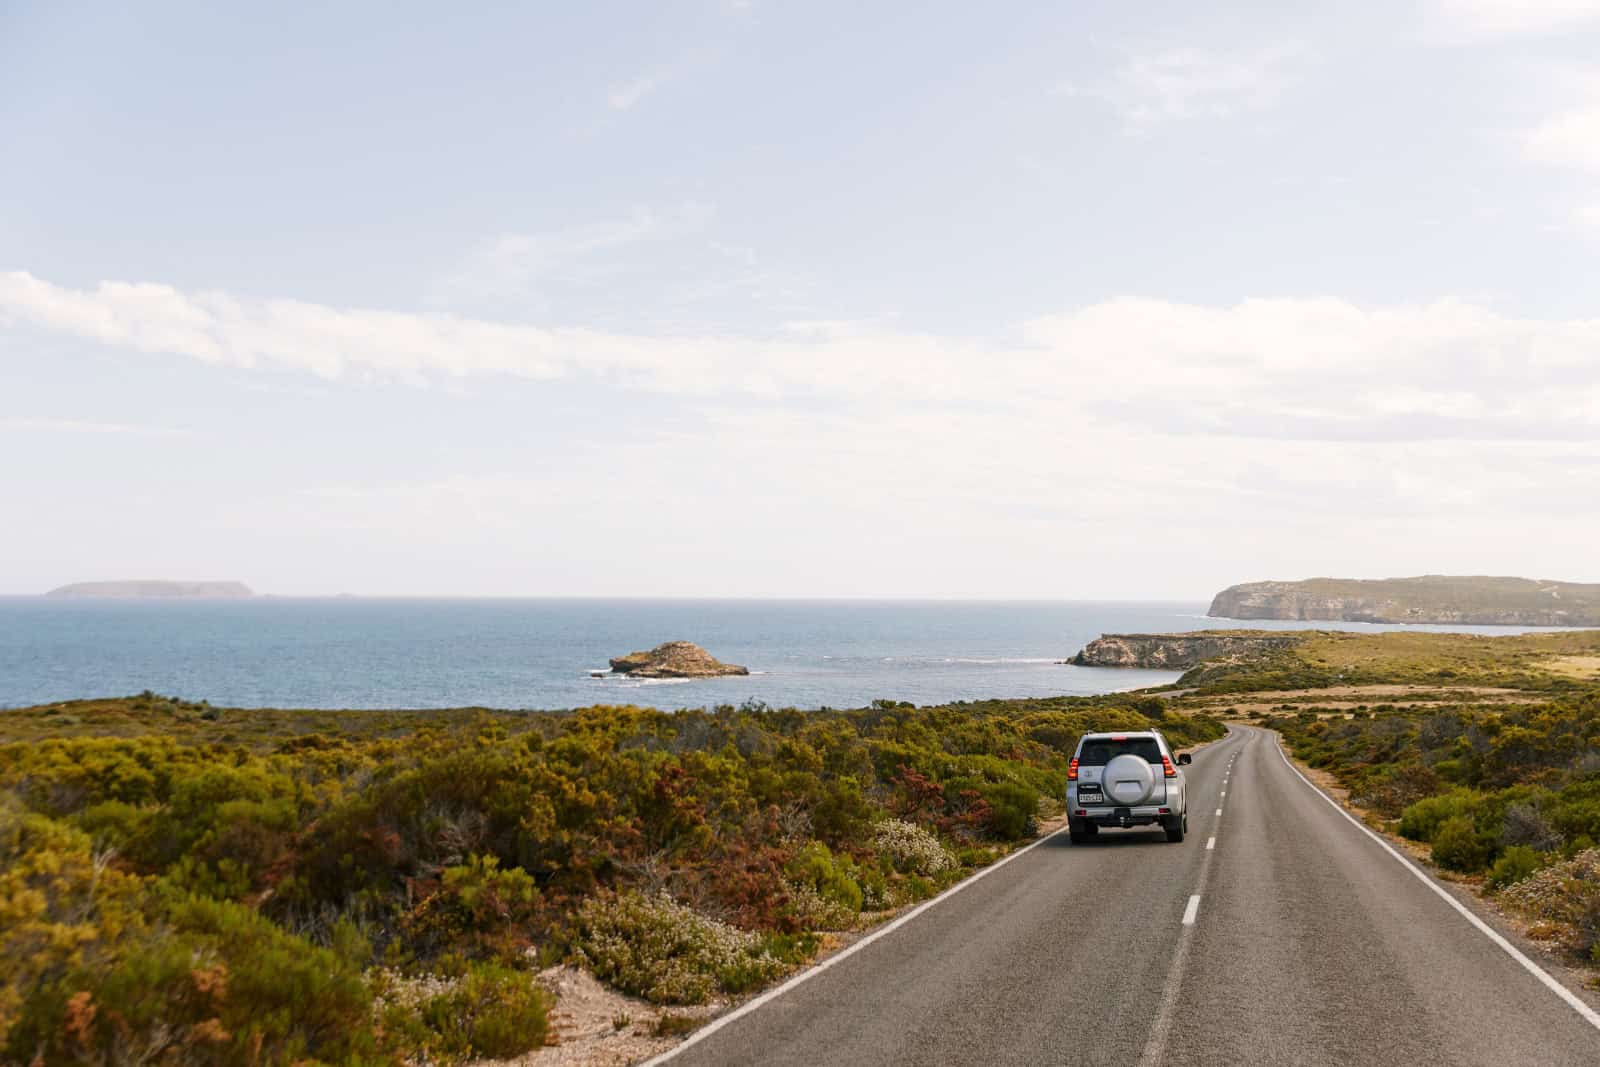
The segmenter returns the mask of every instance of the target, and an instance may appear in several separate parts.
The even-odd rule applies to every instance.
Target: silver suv
[[[1183,767],[1191,763],[1190,754],[1174,754],[1162,734],[1152,730],[1084,734],[1069,765],[1067,795],[1069,833],[1072,844],[1082,844],[1094,838],[1102,827],[1127,827],[1161,824],[1170,842],[1182,842],[1187,828],[1186,788]]]

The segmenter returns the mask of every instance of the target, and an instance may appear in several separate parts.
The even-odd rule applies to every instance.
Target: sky
[[[556,4],[101,4],[0,2],[0,594],[32,594],[77,579],[234,579],[279,594],[1203,599],[1234,581],[1472,572],[1600,582],[1600,0],[1385,0],[1373,3],[842,3],[771,0]]]

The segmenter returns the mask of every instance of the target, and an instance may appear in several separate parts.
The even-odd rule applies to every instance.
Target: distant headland
[[[1415,577],[1371,580],[1318,578],[1301,581],[1263,581],[1232,586],[1215,595],[1207,615],[1220,618],[1391,623],[1600,627],[1600,585],[1509,577],[1427,575]]]
[[[139,599],[241,599],[256,596],[246,584],[235,581],[188,581],[144,579],[82,582],[69,584],[50,590],[45,596],[63,598],[77,597]]]

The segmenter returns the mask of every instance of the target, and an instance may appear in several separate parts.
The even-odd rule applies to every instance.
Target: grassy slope
[[[1408,631],[1372,634],[1311,630],[1294,632],[1301,639],[1292,646],[1204,664],[1186,673],[1177,685],[1215,692],[1246,692],[1273,689],[1299,689],[1355,684],[1467,684],[1544,690],[1574,683],[1573,664],[1600,653],[1600,630],[1590,630],[1489,637],[1465,634]]]

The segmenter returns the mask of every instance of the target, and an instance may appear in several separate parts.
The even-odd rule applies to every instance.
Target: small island
[[[185,581],[152,579],[97,581],[73,583],[50,590],[44,596],[62,598],[181,599],[241,599],[254,597],[254,592],[244,583],[236,581]]]
[[[1209,617],[1306,621],[1585,627],[1600,626],[1600,585],[1509,577],[1427,575],[1379,580],[1316,578],[1300,581],[1263,581],[1232,586],[1216,595],[1208,612]]]
[[[647,651],[639,651],[609,660],[612,672],[642,678],[697,678],[742,675],[749,675],[748,669],[742,666],[724,663],[714,658],[704,649],[690,642],[680,640],[667,642]]]

